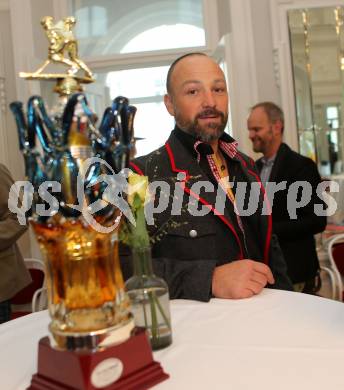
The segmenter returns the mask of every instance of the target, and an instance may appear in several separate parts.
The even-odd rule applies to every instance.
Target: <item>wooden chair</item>
[[[320,274],[322,282],[322,284],[324,283],[325,275],[327,275],[329,279],[330,282],[331,294],[330,296],[326,295],[323,295],[320,290],[319,296],[321,296],[335,300],[337,300],[338,296],[338,290],[336,278],[334,273],[330,267],[320,265],[320,269],[321,273]]]

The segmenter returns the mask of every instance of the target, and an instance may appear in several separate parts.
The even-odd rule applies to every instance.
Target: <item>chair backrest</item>
[[[44,285],[43,287],[35,291],[35,292],[32,299],[32,312],[36,312],[39,311],[44,310],[48,307],[47,296],[47,289]]]
[[[321,272],[322,288],[326,280],[325,277],[326,274],[330,282],[329,286],[331,290],[330,294],[330,298],[334,300],[338,299],[338,289],[335,276],[333,270],[328,267],[324,266],[320,266]],[[320,292],[320,296],[328,297],[327,296]]]
[[[344,276],[344,240],[343,242],[339,242],[337,241],[333,243],[332,248],[333,258],[335,262],[339,272],[342,275],[340,276]]]
[[[341,234],[337,234],[331,237],[328,243],[327,251],[328,253],[328,258],[333,272],[335,277],[338,290],[338,296],[339,300],[344,301],[343,291],[343,287],[342,274],[344,277],[344,233]]]
[[[11,300],[11,304],[16,305],[22,305],[31,303],[34,295],[36,291],[42,288],[45,284],[45,267],[43,261],[38,259],[30,258],[25,258],[24,261],[26,266],[30,273],[32,280],[30,284],[18,292]]]

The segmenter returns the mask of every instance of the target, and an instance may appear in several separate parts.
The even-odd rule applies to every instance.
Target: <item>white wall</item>
[[[17,131],[13,116],[8,107],[9,103],[17,99],[15,78],[13,49],[12,42],[12,35],[10,15],[8,4],[2,1],[0,4],[0,162],[7,166],[15,180],[22,180],[24,176],[24,167],[23,158],[19,150],[18,143],[18,138]],[[18,243],[21,251],[24,257],[31,257],[31,249],[29,233],[25,233],[19,240]]]
[[[259,157],[252,152],[251,142],[248,138],[247,125],[247,118],[250,107],[259,102],[269,100],[274,102],[280,105],[281,101],[279,88],[277,84],[274,66],[274,57],[270,17],[270,7],[269,0],[228,0],[230,17],[230,47],[227,60],[230,64],[229,69],[230,88],[231,106],[233,126],[233,135],[238,140],[240,149],[254,158]]]
[[[251,10],[251,14],[254,49],[254,65],[256,73],[258,101],[271,101],[279,105],[281,104],[280,90],[277,84],[274,62],[272,34],[270,19],[270,5],[269,0],[250,0]]]
[[[15,179],[23,178],[23,163],[18,146],[18,138],[14,120],[8,106],[11,101],[16,100],[14,64],[11,35],[11,27],[9,10],[2,10],[0,13],[0,34],[1,38],[0,43],[0,60],[1,62],[0,69],[3,68],[4,86],[2,93],[1,117],[2,115],[1,128],[1,152],[0,161],[7,166]]]
[[[8,1],[0,0],[0,77],[4,75],[4,86],[0,106],[0,161],[8,167],[15,180],[24,180],[24,167],[23,156],[19,150],[17,130],[13,116],[8,106],[11,101],[19,100],[23,102],[25,106],[29,96],[40,93],[39,83],[26,81],[18,77],[19,71],[27,71],[34,70],[37,66],[46,56],[47,50],[46,39],[41,32],[41,26],[37,22],[41,17],[52,13],[52,0],[14,0]],[[24,257],[42,257],[35,239],[30,229],[19,241],[20,249]]]

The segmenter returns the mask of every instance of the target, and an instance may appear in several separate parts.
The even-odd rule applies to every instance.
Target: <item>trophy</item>
[[[10,106],[16,121],[19,137],[19,145],[24,157],[27,182],[26,201],[30,201],[31,207],[26,216],[29,220],[45,258],[49,313],[52,321],[49,326],[50,336],[39,340],[38,371],[33,377],[29,389],[35,390],[64,389],[92,390],[97,389],[145,389],[167,378],[159,363],[154,361],[145,329],[135,327],[119,264],[118,247],[118,234],[122,215],[130,216],[121,195],[126,183],[125,169],[128,165],[134,138],[133,123],[136,110],[125,97],[117,97],[105,111],[99,126],[96,126],[97,117],[88,106],[86,97],[82,92],[82,84],[94,81],[92,72],[78,56],[77,42],[73,35],[72,29],[76,22],[74,17],[67,17],[55,24],[52,17],[46,16],[41,22],[49,41],[48,58],[37,71],[30,73],[19,73],[21,77],[34,80],[56,80],[57,104],[48,114],[41,96],[33,96],[28,100],[26,116],[21,102],[13,102]],[[63,67],[63,71],[56,73],[43,73],[51,65]]]

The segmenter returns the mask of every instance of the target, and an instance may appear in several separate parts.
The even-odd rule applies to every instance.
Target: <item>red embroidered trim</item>
[[[144,174],[140,168],[135,164],[132,162],[130,162],[129,165],[140,175],[144,176]]]
[[[241,241],[232,225],[228,222],[226,218],[211,205],[207,201],[201,197],[192,192],[188,187],[182,186],[184,191],[198,200],[213,212],[216,216],[220,218],[225,225],[228,226],[237,241],[239,248],[240,248],[239,259],[243,259],[243,251]],[[180,172],[185,173],[186,176],[183,182],[187,182],[190,177],[188,171],[178,169],[175,164],[174,156],[170,145],[166,141],[165,147],[169,157],[171,165],[172,172]],[[177,184],[181,186],[181,183],[177,183]]]

